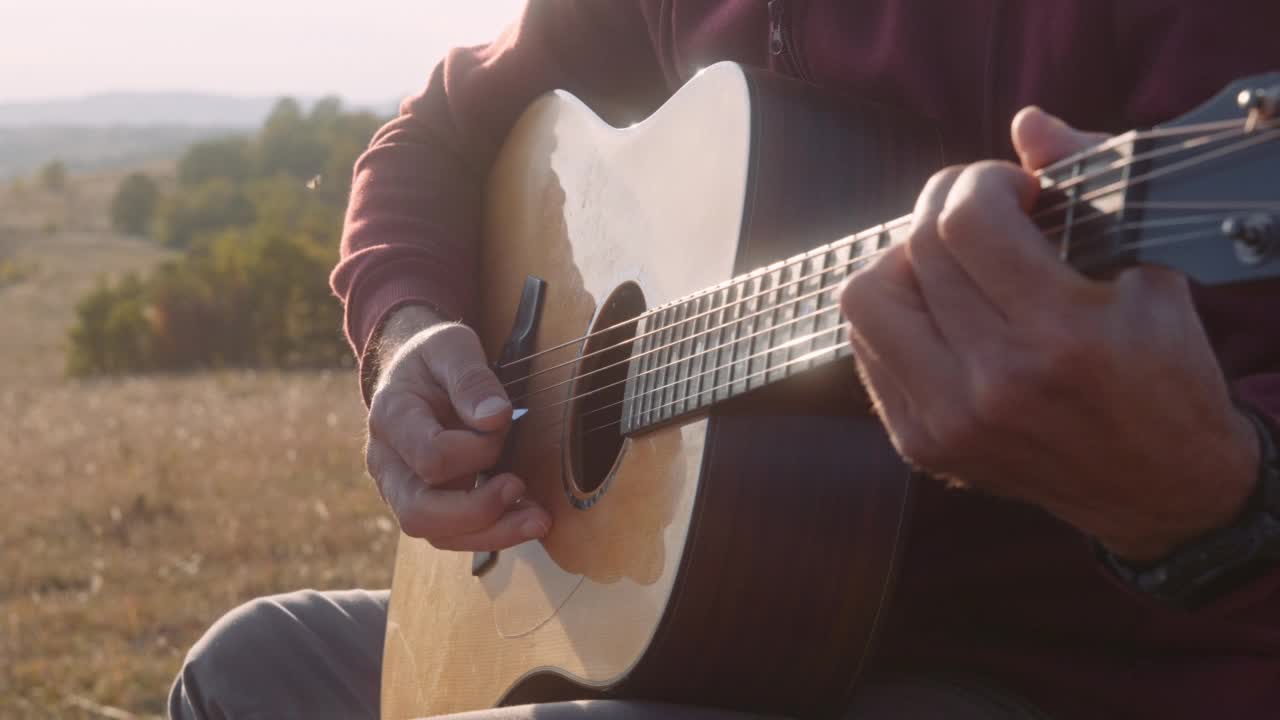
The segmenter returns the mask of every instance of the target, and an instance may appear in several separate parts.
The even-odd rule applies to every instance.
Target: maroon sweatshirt
[[[398,305],[426,302],[451,317],[468,318],[483,286],[476,274],[480,188],[495,152],[519,112],[541,92],[563,87],[587,101],[626,107],[616,121],[636,120],[651,111],[700,68],[723,59],[797,76],[832,91],[881,101],[930,118],[940,127],[950,162],[1013,156],[1007,125],[1018,108],[1036,103],[1081,128],[1116,132],[1166,121],[1204,101],[1238,76],[1280,68],[1280,3],[1235,0],[680,0],[539,0],[492,45],[453,50],[436,68],[422,94],[406,101],[357,164],[340,261],[331,278],[346,307],[346,331],[362,362],[380,322]],[[924,483],[893,608],[876,663],[884,671],[977,673],[1022,693],[1057,718],[1280,718],[1280,570],[1265,574],[1208,607],[1190,611],[1171,610],[1125,590],[1099,567],[1079,534],[1038,509]],[[1227,375],[1242,398],[1280,417],[1280,283],[1198,292],[1200,309]]]

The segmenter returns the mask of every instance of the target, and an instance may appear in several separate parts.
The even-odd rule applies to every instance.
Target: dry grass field
[[[0,186],[0,718],[157,716],[186,648],[224,611],[253,596],[294,589],[387,586],[396,537],[393,524],[363,474],[360,458],[362,409],[351,373],[226,373],[81,381],[64,378],[64,341],[76,301],[100,275],[144,269],[164,258],[164,252],[144,241],[117,236],[106,228],[105,207],[117,177],[73,177],[69,190],[59,194]]]

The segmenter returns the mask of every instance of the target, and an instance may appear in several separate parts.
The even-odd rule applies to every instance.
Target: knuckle
[[[931,176],[926,184],[922,195],[927,195],[933,192],[951,187],[965,170],[966,166],[962,165],[950,165],[936,172]]]
[[[938,215],[936,222],[936,230],[938,237],[949,245],[954,246],[971,242],[976,234],[980,232],[985,222],[985,211],[971,190],[960,189],[953,192],[952,197]]]

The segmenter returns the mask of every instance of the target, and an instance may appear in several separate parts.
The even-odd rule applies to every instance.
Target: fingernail
[[[501,491],[501,497],[505,505],[510,505],[522,497],[524,490],[522,483],[516,480],[511,480],[505,484]]]
[[[509,403],[503,398],[496,396],[491,396],[479,402],[475,407],[474,411],[477,418],[485,418],[496,415],[505,411],[509,408]]]
[[[524,522],[521,528],[522,534],[528,538],[538,538],[544,536],[550,528],[535,518],[530,518]]]

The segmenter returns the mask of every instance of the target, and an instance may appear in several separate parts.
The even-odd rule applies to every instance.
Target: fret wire
[[[693,378],[694,350],[697,338],[696,328],[697,324],[696,314],[701,300],[701,295],[690,300],[686,305],[688,310],[687,315],[693,319],[686,320],[684,324],[688,338],[682,345],[684,353],[682,360],[684,381],[677,389],[677,396],[682,398],[679,407],[680,412],[687,412],[691,394],[690,388]]]
[[[743,333],[743,318],[750,314],[752,299],[758,276],[755,276],[745,280],[739,291],[739,295],[747,299],[743,302],[736,304],[734,315],[730,329],[731,341],[730,354],[730,388],[727,394],[731,396],[736,393],[734,381],[739,377],[745,375],[740,366],[740,339]]]
[[[705,386],[716,386],[716,374],[707,379],[707,383],[699,384],[698,391],[698,405],[707,405],[715,399]],[[707,315],[707,319],[703,320],[703,334],[705,334],[703,349],[704,353],[712,339],[710,332],[716,315]],[[724,299],[720,292],[708,296],[708,306],[713,307]],[[705,356],[700,368],[706,370],[707,366],[714,363],[714,356]]]
[[[764,336],[761,341],[776,347],[786,342],[778,339],[783,331],[780,316],[785,316],[785,288],[778,287],[786,280],[785,276],[787,265],[777,269],[773,275],[774,289],[772,297],[773,311],[768,315],[771,332]],[[768,369],[773,362],[774,354],[767,352],[761,361],[766,371],[760,379],[758,387],[772,382]],[[786,353],[785,346],[781,352]]]
[[[731,288],[726,288],[722,291],[719,314],[713,327],[717,334],[714,346],[723,346],[726,330],[724,326],[733,294]],[[715,386],[720,383],[727,374],[718,370],[712,385],[712,389],[708,391],[709,397],[708,404],[714,404],[717,400]],[[724,350],[718,350],[714,356],[713,367],[717,367],[723,362]]]
[[[678,313],[678,305],[674,305],[666,310],[665,333],[662,342],[665,347],[659,358],[665,353],[665,358],[663,362],[660,380],[662,390],[657,399],[658,405],[657,415],[659,420],[663,419],[663,408],[667,407],[670,399],[670,378],[673,372],[672,361],[675,351],[675,320]]]
[[[635,400],[634,405],[636,409],[636,424],[643,424],[646,416],[648,399],[648,391],[651,386],[651,376],[649,372],[651,364],[653,340],[654,336],[651,334],[640,339],[645,343],[644,353],[642,357],[638,358],[639,362],[637,369],[636,381],[643,386],[636,389],[641,393]],[[650,320],[656,322],[656,317],[650,316],[645,318],[647,326]],[[633,361],[638,360],[634,357]]]
[[[776,345],[780,336],[787,342],[795,337],[795,324],[790,324],[789,320],[797,316],[794,311],[799,285],[790,285],[779,290],[777,305],[779,309],[774,315],[775,333],[773,337]],[[796,269],[801,276],[809,260],[805,259],[798,265],[785,266],[780,271],[780,280],[791,280],[790,276]],[[787,344],[783,353],[783,366],[780,371],[783,379],[790,374],[785,362],[795,356],[795,349],[793,345]]]
[[[680,303],[675,306],[675,322],[672,333],[674,340],[672,352],[674,358],[672,372],[674,382],[670,392],[671,403],[678,404],[682,397],[680,387],[684,380],[686,374],[684,360],[685,355],[684,348],[686,341],[685,317],[689,314],[687,303]],[[675,412],[679,409],[673,406],[669,412]]]
[[[700,373],[705,369],[709,359],[704,351],[709,339],[706,335],[707,327],[710,321],[710,316],[704,316],[699,313],[702,319],[695,321],[694,331],[696,340],[694,347],[695,354],[698,359],[695,368]],[[702,377],[695,386],[692,400],[694,407],[699,407],[704,403],[703,390],[708,378]],[[708,308],[714,305],[715,295],[708,295],[698,301],[698,311],[702,310],[704,303]]]
[[[641,335],[639,350],[644,353],[640,363],[632,363],[631,368],[635,372],[634,377],[629,371],[627,385],[631,385],[633,391],[629,396],[626,392],[626,387],[624,384],[624,400],[630,399],[629,410],[629,415],[632,425],[639,425],[642,419],[641,406],[649,379],[642,371],[645,360],[648,356],[647,350],[651,342],[648,336]],[[640,317],[637,326],[637,334],[641,333],[642,329],[647,329],[650,318]]]
[[[692,373],[701,371],[706,361],[705,354],[701,352],[706,347],[705,328],[705,322],[702,318],[701,311],[709,304],[710,296],[699,296],[694,303],[694,311],[695,317],[692,323],[692,334],[690,347],[691,353],[691,359],[689,363],[689,370],[692,378],[700,378],[695,381],[691,381],[686,388],[686,410],[697,407],[701,400],[701,390],[702,378]]]
[[[767,299],[774,285],[771,273],[766,273],[760,277],[760,288],[765,291],[755,301],[755,307],[758,311],[763,303],[765,310],[754,318],[752,324],[747,328],[751,335],[746,344],[746,349],[749,354],[745,369],[747,374],[745,387],[749,392],[753,387],[750,381],[756,377],[755,368],[759,366],[767,366],[766,362],[755,353],[761,342],[766,342],[761,337],[761,333],[765,332],[772,326],[767,317],[773,308],[772,304],[767,303]]]
[[[723,305],[724,294],[717,292],[708,295],[708,308],[711,312],[706,317],[701,332],[705,336],[703,343],[700,347],[700,352],[707,355],[698,367],[703,370],[709,367],[714,368],[716,361],[716,355],[709,350],[715,346],[717,341],[713,337],[714,328],[717,321],[715,310]],[[709,405],[715,399],[705,391],[705,384],[714,385],[715,381],[714,374],[709,383],[699,383],[697,406]]]
[[[699,296],[693,301],[691,310],[693,318],[690,322],[690,328],[689,357],[687,364],[690,375],[685,388],[686,405],[685,410],[697,407],[700,398],[697,377],[694,373],[704,361],[704,355],[699,353],[705,346],[705,340],[699,327],[703,324],[698,315],[704,307],[706,300],[706,296]]]

